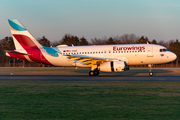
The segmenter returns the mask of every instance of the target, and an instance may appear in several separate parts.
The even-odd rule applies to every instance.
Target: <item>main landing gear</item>
[[[95,69],[94,71],[90,71],[89,74],[89,76],[98,76],[99,74],[99,70]]]
[[[152,65],[150,64],[148,65],[149,69],[149,76],[153,76],[155,74],[151,71],[152,69]]]

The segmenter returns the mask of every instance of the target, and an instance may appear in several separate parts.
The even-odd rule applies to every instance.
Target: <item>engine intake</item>
[[[127,65],[125,61],[110,61],[112,62],[107,62],[100,64],[99,69],[100,67],[100,71],[107,72],[121,72],[129,70],[130,67],[128,66]]]

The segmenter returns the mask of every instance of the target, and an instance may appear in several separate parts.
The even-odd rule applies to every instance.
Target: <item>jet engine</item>
[[[105,72],[121,72],[129,70],[130,67],[128,66],[127,65],[125,61],[113,61],[109,62],[105,62],[101,64],[100,63],[99,69],[100,67],[100,71]]]

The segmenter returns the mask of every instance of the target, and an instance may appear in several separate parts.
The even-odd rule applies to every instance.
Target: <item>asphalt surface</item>
[[[26,80],[37,81],[158,81],[175,82],[180,82],[180,76],[129,76],[105,75],[94,76],[82,75],[0,75],[0,81],[7,80],[15,80],[15,81],[19,80],[28,81]]]

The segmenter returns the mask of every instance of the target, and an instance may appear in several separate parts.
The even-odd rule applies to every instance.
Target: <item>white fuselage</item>
[[[67,59],[68,55],[76,54],[79,55],[83,55],[93,57],[108,58],[116,60],[119,60],[126,61],[127,65],[136,65],[155,64],[160,64],[170,62],[176,59],[176,55],[172,52],[168,51],[165,47],[159,45],[149,44],[123,44],[121,45],[107,45],[87,46],[74,46],[62,47],[58,47],[59,51],[61,51],[62,55],[61,53],[58,57],[53,57],[50,55],[47,54],[49,53],[44,54],[46,57],[53,65],[58,66],[74,66],[74,61]],[[86,66],[85,66],[83,67],[88,67]]]

